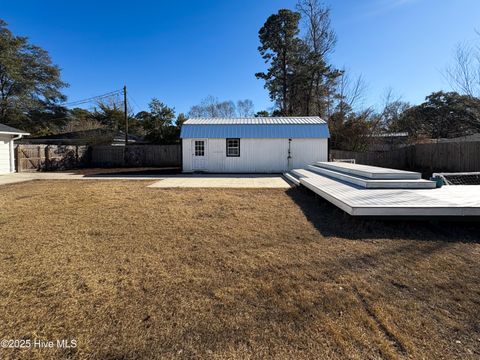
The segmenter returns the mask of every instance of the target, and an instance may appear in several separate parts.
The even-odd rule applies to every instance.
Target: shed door
[[[208,154],[207,149],[208,142],[204,139],[196,139],[192,141],[192,170],[207,170],[207,159],[208,161],[207,154]]]

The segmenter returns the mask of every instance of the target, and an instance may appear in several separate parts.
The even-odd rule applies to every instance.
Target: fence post
[[[50,158],[49,153],[50,149],[50,145],[47,145],[44,150],[45,161],[44,164],[43,168],[46,170],[50,170]],[[40,168],[42,168],[41,161],[40,159]]]
[[[18,144],[15,148],[15,153],[16,167],[16,171],[18,172],[22,172],[21,159],[21,154],[20,147],[23,145]]]

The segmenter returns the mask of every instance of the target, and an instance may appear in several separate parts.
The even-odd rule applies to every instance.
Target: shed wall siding
[[[206,146],[207,164],[206,168],[208,172],[229,173],[276,173],[283,172],[288,170],[288,139],[256,139],[240,138],[240,157],[226,157],[226,139],[203,139],[208,142]],[[290,168],[295,168],[304,167],[312,164],[318,161],[327,161],[328,156],[327,152],[328,150],[327,139],[292,139],[291,144],[291,161]],[[183,139],[183,172],[192,172],[192,149],[191,144],[193,139]]]
[[[182,168],[183,172],[191,172],[192,170],[192,146],[191,148],[192,139],[183,139],[182,142]]]
[[[3,135],[0,134],[0,174],[4,173],[8,173],[10,172],[11,160],[10,148],[11,136]]]

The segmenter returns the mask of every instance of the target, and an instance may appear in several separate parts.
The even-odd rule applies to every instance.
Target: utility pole
[[[124,110],[125,128],[125,146],[129,145],[128,144],[128,123],[127,104],[127,89],[126,84],[123,88],[124,100]]]

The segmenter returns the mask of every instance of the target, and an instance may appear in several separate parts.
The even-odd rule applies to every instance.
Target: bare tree
[[[335,33],[331,27],[330,16],[330,9],[317,0],[300,0],[297,4],[297,9],[305,20],[307,30],[306,39],[305,39],[314,52],[322,57],[332,52],[337,41],[337,38]]]
[[[392,88],[387,88],[383,96],[383,103],[381,111],[378,115],[380,122],[380,124],[384,131],[396,131],[401,117],[404,112],[412,106],[408,102],[404,101],[402,97],[398,95],[395,95]]]
[[[473,45],[466,43],[457,44],[454,55],[453,63],[451,64],[444,70],[443,75],[454,90],[462,94],[474,97],[480,97],[480,45],[473,46]]]
[[[189,112],[189,117],[218,117],[217,109],[216,108],[216,104],[218,104],[218,100],[217,98],[210,95],[209,95],[200,102],[200,104],[192,106]]]
[[[69,122],[62,128],[62,132],[69,132],[84,131],[97,129],[104,128],[104,126],[97,120],[93,118],[89,117],[81,117],[73,120]]]
[[[338,81],[335,95],[332,99],[330,113],[328,120],[331,137],[331,143],[333,148],[355,151],[363,151],[367,150],[372,142],[373,136],[378,132],[380,121],[378,116],[374,113],[373,107],[364,107],[367,88],[366,83],[361,75],[357,77],[350,77],[348,72],[344,70]]]
[[[346,69],[342,70],[342,74],[339,78],[337,85],[337,96],[340,102],[336,105],[343,111],[345,106],[353,110],[359,109],[364,105],[366,94],[368,87],[362,75],[360,75],[352,79]]]
[[[219,117],[229,118],[237,116],[236,115],[236,111],[235,104],[231,101],[224,101],[216,104],[217,111]]]
[[[237,115],[240,117],[252,117],[254,113],[254,105],[251,99],[244,99],[246,100],[241,100],[237,101]]]
[[[210,95],[203,99],[200,104],[191,107],[189,113],[189,117],[234,117],[236,114],[235,104],[231,101],[225,101],[221,102],[215,97]]]
[[[304,104],[302,112],[308,115],[313,114],[324,116],[328,115],[331,99],[337,80],[342,73],[328,64],[327,55],[333,52],[337,39],[336,35],[331,26],[330,15],[330,9],[318,0],[299,0],[296,7],[298,12],[302,15],[303,23],[306,33],[304,38],[304,42],[308,51],[304,59],[303,71],[306,72],[300,82],[303,83],[304,93],[302,97]]]

